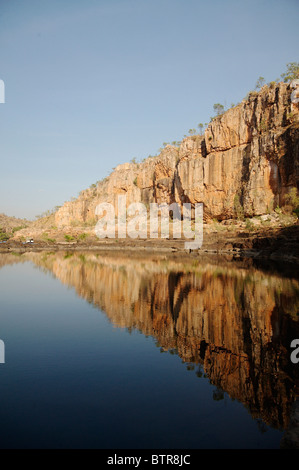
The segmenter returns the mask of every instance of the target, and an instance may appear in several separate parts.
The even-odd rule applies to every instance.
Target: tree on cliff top
[[[262,87],[265,83],[265,81],[264,77],[260,76],[257,81],[256,84],[255,89],[257,90],[261,88],[262,88]]]
[[[224,112],[224,106],[222,104],[218,103],[217,103],[213,105],[213,108],[216,113],[217,117],[218,116]]]
[[[285,73],[281,74],[281,77],[285,83],[294,79],[299,79],[299,63],[297,62],[291,62],[287,64],[287,69]]]

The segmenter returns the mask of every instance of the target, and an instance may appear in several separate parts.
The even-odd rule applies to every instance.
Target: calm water
[[[279,448],[286,430],[290,425],[299,385],[299,366],[290,361],[290,341],[299,337],[299,283],[292,275],[282,276],[272,270],[268,271],[231,264],[170,261],[158,257],[153,260],[102,256],[93,254],[29,253],[20,256],[11,254],[0,256],[0,337],[5,343],[5,364],[0,364],[0,448],[186,448]]]

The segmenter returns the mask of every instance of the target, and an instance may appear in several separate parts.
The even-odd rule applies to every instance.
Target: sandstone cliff
[[[299,91],[299,81],[295,80],[291,84],[279,83],[274,86],[265,86],[258,92],[250,93],[249,98],[211,121],[203,136],[198,135],[185,138],[178,147],[167,145],[158,156],[149,158],[142,163],[128,163],[120,165],[106,178],[92,187],[81,192],[77,200],[65,203],[55,214],[55,223],[59,228],[84,223],[92,225],[96,221],[95,208],[101,202],[112,202],[117,210],[118,195],[127,195],[127,204],[134,202],[142,202],[146,204],[154,202],[180,203],[188,202],[192,203],[203,202],[205,220],[216,218],[222,220],[236,217],[237,206],[241,207],[246,217],[264,214],[285,203],[285,197],[291,188],[299,188],[299,106],[292,97]]]

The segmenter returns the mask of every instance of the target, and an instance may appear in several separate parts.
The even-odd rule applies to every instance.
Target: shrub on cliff
[[[265,81],[264,77],[260,76],[257,81],[256,84],[255,89],[258,90],[262,88],[265,83]]]
[[[292,187],[289,192],[286,196],[285,199],[285,203],[289,206],[290,206],[292,212],[297,215],[298,218],[299,216],[299,198],[297,190],[295,187]]]
[[[66,234],[64,237],[67,242],[75,240],[75,237],[74,237],[70,235]]]
[[[216,113],[217,116],[221,115],[224,111],[224,106],[222,104],[218,103],[217,103],[213,105],[213,108]]]
[[[5,241],[9,239],[11,237],[5,232],[3,232],[0,228],[0,241]]]
[[[281,78],[282,78],[284,82],[288,82],[293,80],[294,79],[299,79],[299,63],[297,62],[291,62],[287,64],[287,69],[285,73],[281,74]]]

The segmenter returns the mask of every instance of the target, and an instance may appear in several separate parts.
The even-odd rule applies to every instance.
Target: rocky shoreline
[[[132,256],[140,254],[164,254],[168,256],[179,256],[186,255],[197,258],[206,255],[225,255],[232,259],[236,259],[242,257],[284,261],[295,264],[299,264],[299,224],[280,228],[269,228],[257,231],[232,232],[224,229],[220,232],[204,232],[202,248],[195,250],[186,250],[185,245],[186,240],[180,239],[105,239],[101,240],[97,239],[85,240],[50,242],[39,240],[27,244],[16,239],[12,239],[0,245],[0,253],[17,253],[51,251],[93,251],[122,253],[127,252]]]

